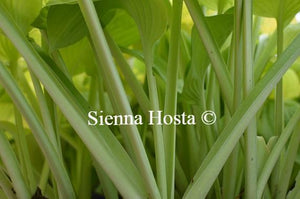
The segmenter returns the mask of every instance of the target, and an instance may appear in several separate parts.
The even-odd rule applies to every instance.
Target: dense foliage
[[[0,199],[22,198],[81,199],[104,197],[108,199],[125,198],[136,198],[171,199],[175,198],[196,199],[200,198],[227,199],[241,198],[250,199],[296,199],[300,198],[300,26],[299,18],[300,0],[132,0],[0,0]],[[149,125],[146,121],[141,125],[89,125],[88,116],[89,111],[97,111],[103,115],[142,115],[144,122],[149,119],[149,111],[162,111],[162,115],[195,115],[196,125]],[[202,114],[208,110],[213,111],[216,116],[215,124],[204,124]]]

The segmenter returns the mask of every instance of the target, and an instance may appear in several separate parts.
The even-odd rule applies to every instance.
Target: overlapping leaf
[[[87,29],[82,15],[79,6],[76,4],[72,5],[68,5],[62,4],[63,5],[53,6],[49,8],[47,20],[47,30],[49,42],[50,51],[70,45],[78,41],[82,38],[87,34]]]
[[[16,22],[19,27],[25,33],[27,33],[30,27],[30,25],[38,15],[42,6],[42,0],[1,0],[0,2],[0,6],[2,6],[9,12],[11,16]]]
[[[201,99],[201,89],[204,89],[204,80],[208,65],[209,65],[209,58],[204,46],[202,42],[196,29],[193,27],[192,34],[192,50],[191,67],[186,78],[184,86],[183,95],[184,99],[191,103],[199,103]],[[215,39],[218,45],[222,46],[227,38],[231,32],[233,27],[233,16],[229,14],[225,14],[223,15],[219,15],[211,17],[207,17],[206,20]]]
[[[16,61],[19,56],[18,52],[12,44],[3,33],[0,32],[0,59],[5,65],[9,65],[11,61]]]
[[[233,0],[198,0],[200,4],[204,5],[211,9],[220,11],[222,13],[228,9],[229,8],[233,6],[234,2]]]
[[[95,73],[95,68],[96,66],[94,54],[92,49],[87,38],[86,37],[84,38],[78,42],[72,45],[62,49],[60,51],[65,63],[68,68],[70,73],[72,76],[85,72],[90,75],[94,75]]]
[[[262,136],[268,141],[274,134],[274,111],[275,107],[273,99],[265,103],[263,108],[260,114],[257,125],[258,130],[258,134]],[[285,123],[287,123],[290,119],[295,110],[299,107],[299,104],[296,102],[291,100],[285,102],[285,108],[284,113]]]
[[[115,42],[119,45],[125,47],[133,44],[139,41],[139,33],[135,23],[133,19],[129,16],[127,12],[121,9],[117,9],[119,10],[115,10],[115,13],[113,17],[110,22],[109,22],[105,28],[105,29],[110,35]]]
[[[287,199],[295,199],[300,197],[300,171],[299,171],[297,176],[296,179],[296,183],[293,189],[290,191],[289,192],[287,196]]]
[[[143,45],[147,48],[152,47],[153,44],[158,40],[165,30],[167,23],[168,10],[165,2],[158,0],[151,0],[153,1],[145,0],[121,0],[124,7],[133,18],[137,25],[140,32],[141,38]]]
[[[82,14],[76,1],[51,1],[47,4],[49,9],[48,14],[45,7],[36,21],[35,25],[38,27],[42,27],[47,30],[48,36],[49,37],[50,51],[57,49],[66,47],[73,44],[77,42],[87,35],[87,28],[84,21]],[[115,8],[123,8],[119,1],[113,1],[113,2],[105,0],[106,1],[99,1],[95,2],[96,9],[103,26],[106,26],[106,31],[108,31],[117,44],[123,46],[127,46],[132,44],[139,40],[138,31],[134,22],[132,19],[124,10],[120,9],[115,10]]]
[[[38,15],[42,6],[42,1],[40,0],[1,0],[0,2],[0,6],[7,10],[15,21],[19,28],[25,33],[29,32],[30,26],[31,24]],[[14,47],[11,43],[2,32],[1,30],[0,32],[0,60],[5,63],[7,64],[12,61],[16,61],[18,57],[18,53]]]
[[[300,11],[300,0],[283,0],[285,1],[280,0],[254,0],[254,14],[265,17],[278,18],[281,11],[282,13],[283,11],[283,19],[284,21],[288,21],[292,19],[295,15],[296,13]],[[282,1],[283,5],[282,6],[280,1]]]
[[[87,28],[80,9],[78,4],[76,4],[76,1],[68,1],[67,3],[64,1],[60,1],[56,2],[49,2],[49,10],[46,19],[45,17],[45,13],[41,13],[38,26],[41,26],[43,24],[47,24],[47,30],[49,41],[50,51],[68,46],[75,43],[81,39],[88,34]],[[95,4],[99,18],[100,18],[103,26],[107,25],[114,16],[114,13],[108,12],[115,8],[120,8],[121,6],[118,1],[111,1],[105,0],[95,2]],[[126,18],[123,19],[126,20]]]

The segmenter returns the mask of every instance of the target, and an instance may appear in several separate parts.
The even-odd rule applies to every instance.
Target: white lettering
[[[89,119],[88,121],[88,125],[90,125],[95,126],[97,123],[98,122],[96,116],[97,118],[97,112],[95,111],[90,111],[88,114],[88,118],[92,120],[94,122],[92,123]]]
[[[150,116],[149,117],[150,120],[149,125],[155,125],[153,124],[158,125],[162,125],[161,120],[161,115],[162,111],[157,111],[157,116],[154,116],[154,111],[149,111]],[[156,119],[156,121],[154,124],[154,119]]]

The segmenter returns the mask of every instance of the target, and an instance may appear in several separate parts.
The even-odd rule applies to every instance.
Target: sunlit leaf
[[[267,71],[269,66],[274,62],[274,58],[276,57],[276,39],[277,37],[276,32],[271,35],[267,36],[268,35],[261,35],[264,37],[262,37],[257,45],[257,53],[254,64],[255,68],[255,76],[256,82],[260,77],[262,73]],[[285,28],[284,33],[284,41],[283,39],[284,48],[286,48],[300,32],[300,24],[290,24]],[[298,58],[295,62],[292,67],[298,74],[299,76],[300,72],[300,58]]]
[[[42,6],[42,0],[1,0],[0,2],[0,6],[2,6],[7,9],[7,10],[16,22],[17,24],[25,34],[29,29],[30,25],[38,15]]]
[[[18,58],[19,54],[15,47],[13,45],[7,38],[4,34],[0,32],[0,59],[5,65],[9,65],[11,61],[16,61]]]
[[[294,99],[298,97],[299,97],[300,93],[300,83],[299,78],[296,73],[293,69],[289,69],[283,77],[283,95],[285,100],[290,99]],[[271,94],[270,98],[273,99],[275,98],[275,92],[274,90]]]
[[[1,88],[2,92],[2,94],[0,98],[0,108],[1,106],[0,113],[0,121],[5,121],[14,122],[14,106],[8,95],[5,93],[3,93],[3,88]]]
[[[295,15],[296,13],[300,11],[300,0],[283,0],[283,6],[279,4],[281,0],[254,0],[254,14],[261,16],[266,17],[276,18],[279,17],[279,12],[283,12],[283,19],[284,21],[288,21],[292,19]]]
[[[87,72],[88,74],[93,75],[95,74],[95,70],[96,64],[94,54],[87,38],[86,37],[84,38],[78,42],[72,45],[62,49],[60,51],[68,69],[72,76],[79,74],[83,72]]]
[[[131,45],[139,41],[139,33],[135,23],[125,10],[117,9],[119,10],[116,10],[114,15],[110,22],[106,25],[105,30],[109,33],[112,38],[118,45],[126,47],[126,46]]]
[[[121,0],[126,10],[128,11],[135,21],[139,29],[141,37],[142,42],[144,46],[151,47],[159,38],[166,29],[167,21],[167,9],[166,5],[163,1],[157,0],[151,0],[153,1],[145,0]]]
[[[200,4],[204,5],[211,9],[220,11],[220,13],[222,13],[228,9],[229,8],[233,6],[234,2],[233,0],[198,0]]]

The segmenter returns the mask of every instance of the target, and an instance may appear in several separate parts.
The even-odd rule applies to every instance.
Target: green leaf
[[[88,31],[80,9],[78,4],[57,4],[59,5],[50,6],[48,11],[47,18],[47,31],[49,43],[50,52],[56,49],[62,48],[70,45],[75,43],[80,40],[85,36],[88,35]],[[112,10],[110,9],[121,7],[117,0],[112,2],[107,0],[103,0],[95,3],[97,13],[101,20],[103,26],[107,25],[114,16],[115,12],[108,12]],[[40,15],[39,19],[40,23],[38,26],[43,26],[44,23],[43,20],[46,11],[43,12]],[[126,20],[127,24],[131,22],[132,23],[129,19],[123,16],[117,16],[122,18],[122,20]],[[123,26],[125,30],[129,26]],[[124,24],[125,21],[121,21],[120,23]],[[111,28],[112,30],[115,28]]]
[[[118,10],[114,10],[115,14],[111,20],[106,26],[105,29],[116,43],[122,47],[126,47],[135,43],[140,39],[139,33],[135,23],[131,16],[129,16],[127,12],[125,10],[117,9]]]
[[[267,142],[273,135],[274,137],[274,111],[275,107],[274,102],[273,100],[268,100],[264,105],[262,109],[261,113],[257,121],[258,134],[264,137]],[[285,124],[288,122],[295,111],[299,106],[299,105],[296,101],[288,100],[286,100],[284,106],[284,112]]]
[[[284,34],[284,48],[286,48],[293,40],[296,36],[300,34],[300,23],[296,23],[298,24],[292,24],[286,27]],[[300,56],[293,65],[292,68],[292,69],[296,71],[299,78],[300,78]]]
[[[285,100],[291,99],[295,99],[295,98],[299,97],[300,93],[300,83],[299,78],[296,73],[293,69],[289,69],[283,77],[283,96]],[[275,89],[271,94],[271,99],[274,99],[275,97]]]
[[[258,168],[257,170],[259,175],[261,171],[270,151],[269,150],[266,143],[264,138],[260,136],[257,136],[257,159]]]
[[[264,138],[260,136],[257,136],[257,161],[258,167],[257,172],[258,170],[258,176],[259,176],[268,157],[270,153],[270,152],[275,144],[277,140],[277,137],[274,136],[270,138],[267,144]]]
[[[166,29],[168,12],[166,4],[162,1],[158,0],[151,0],[153,1],[145,0],[122,0],[124,7],[133,18],[135,21],[138,27],[143,45],[145,48],[152,47],[154,43],[158,40],[165,30]]]
[[[0,102],[1,109],[0,114],[1,115],[0,118],[1,121],[6,121],[13,122],[14,120],[14,115],[13,113],[14,107],[13,103],[9,102]]]
[[[30,25],[38,15],[42,6],[42,0],[1,0],[0,2],[0,6],[1,6],[7,10],[15,21],[19,28],[25,33],[29,32]]]
[[[73,5],[67,5],[63,4],[63,5],[52,6],[49,8],[47,20],[47,30],[50,52],[56,49],[65,47],[74,43],[78,41],[84,37],[87,33],[87,29],[82,15],[79,6],[75,4]]]
[[[203,12],[200,6],[196,0],[184,0],[187,6],[192,17],[201,39],[209,56],[213,68],[216,74],[218,81],[221,82],[220,86],[222,95],[225,102],[230,111],[232,111],[233,89],[232,83],[228,69],[222,56],[221,51],[212,35],[204,16]]]
[[[38,28],[42,30],[46,30],[47,28],[47,18],[49,9],[48,5],[47,7],[43,7],[40,12],[39,15],[32,24],[32,26]]]
[[[121,47],[122,52],[127,54],[133,57],[133,67],[138,69],[140,76],[140,78],[138,79],[144,80],[144,76],[145,72],[144,73],[145,63],[145,58],[142,52],[140,51],[127,48],[123,48]],[[153,70],[154,74],[161,78],[163,82],[166,82],[166,62],[158,56],[155,56],[154,59]],[[179,87],[178,90],[180,90]]]
[[[255,80],[258,81],[260,77],[268,68],[267,66],[272,62],[272,58],[274,58],[276,53],[276,41],[277,37],[276,33],[272,33],[274,34],[270,35],[265,39],[259,39],[259,42],[257,48],[254,68],[255,66]],[[291,43],[300,32],[300,25],[299,23],[297,24],[291,24],[286,27],[284,31],[284,49]],[[300,71],[300,59],[299,57],[292,67],[292,69],[296,69],[296,72]]]
[[[300,0],[283,0],[283,3],[284,1],[283,6],[280,5],[280,1],[282,1],[282,0],[254,0],[253,3],[254,14],[265,17],[278,18],[281,11],[282,13],[283,11],[283,20],[286,22],[290,20],[294,17],[296,13],[300,11]]]
[[[256,83],[259,80],[270,61],[270,59],[274,57],[276,46],[276,40],[277,36],[274,32],[273,34],[264,39],[260,39],[258,44],[257,47],[254,64],[254,75]]]
[[[200,89],[204,89],[204,85],[205,77],[208,67],[210,61],[206,50],[201,40],[195,26],[192,31],[192,49],[191,66],[187,76],[185,80],[183,92],[183,98],[190,103],[194,104],[199,103],[202,98],[200,93]],[[218,46],[221,47],[224,43],[232,31],[233,25],[233,15],[229,14],[224,14],[211,17],[206,17],[205,19]]]
[[[19,55],[18,51],[16,49],[12,44],[2,32],[0,32],[0,59],[5,65],[9,65],[12,61],[16,61],[18,59]]]
[[[234,2],[233,0],[198,0],[200,4],[204,5],[213,10],[218,10],[219,13],[222,13],[228,9],[233,6]]]
[[[299,35],[300,31],[300,23],[296,23],[298,24],[291,24],[287,26],[284,32],[284,48],[285,48]]]
[[[96,68],[96,64],[94,54],[89,42],[87,38],[85,37],[76,43],[67,47],[61,49],[60,51],[64,61],[69,71],[72,76],[85,72],[90,75],[95,75]]]

